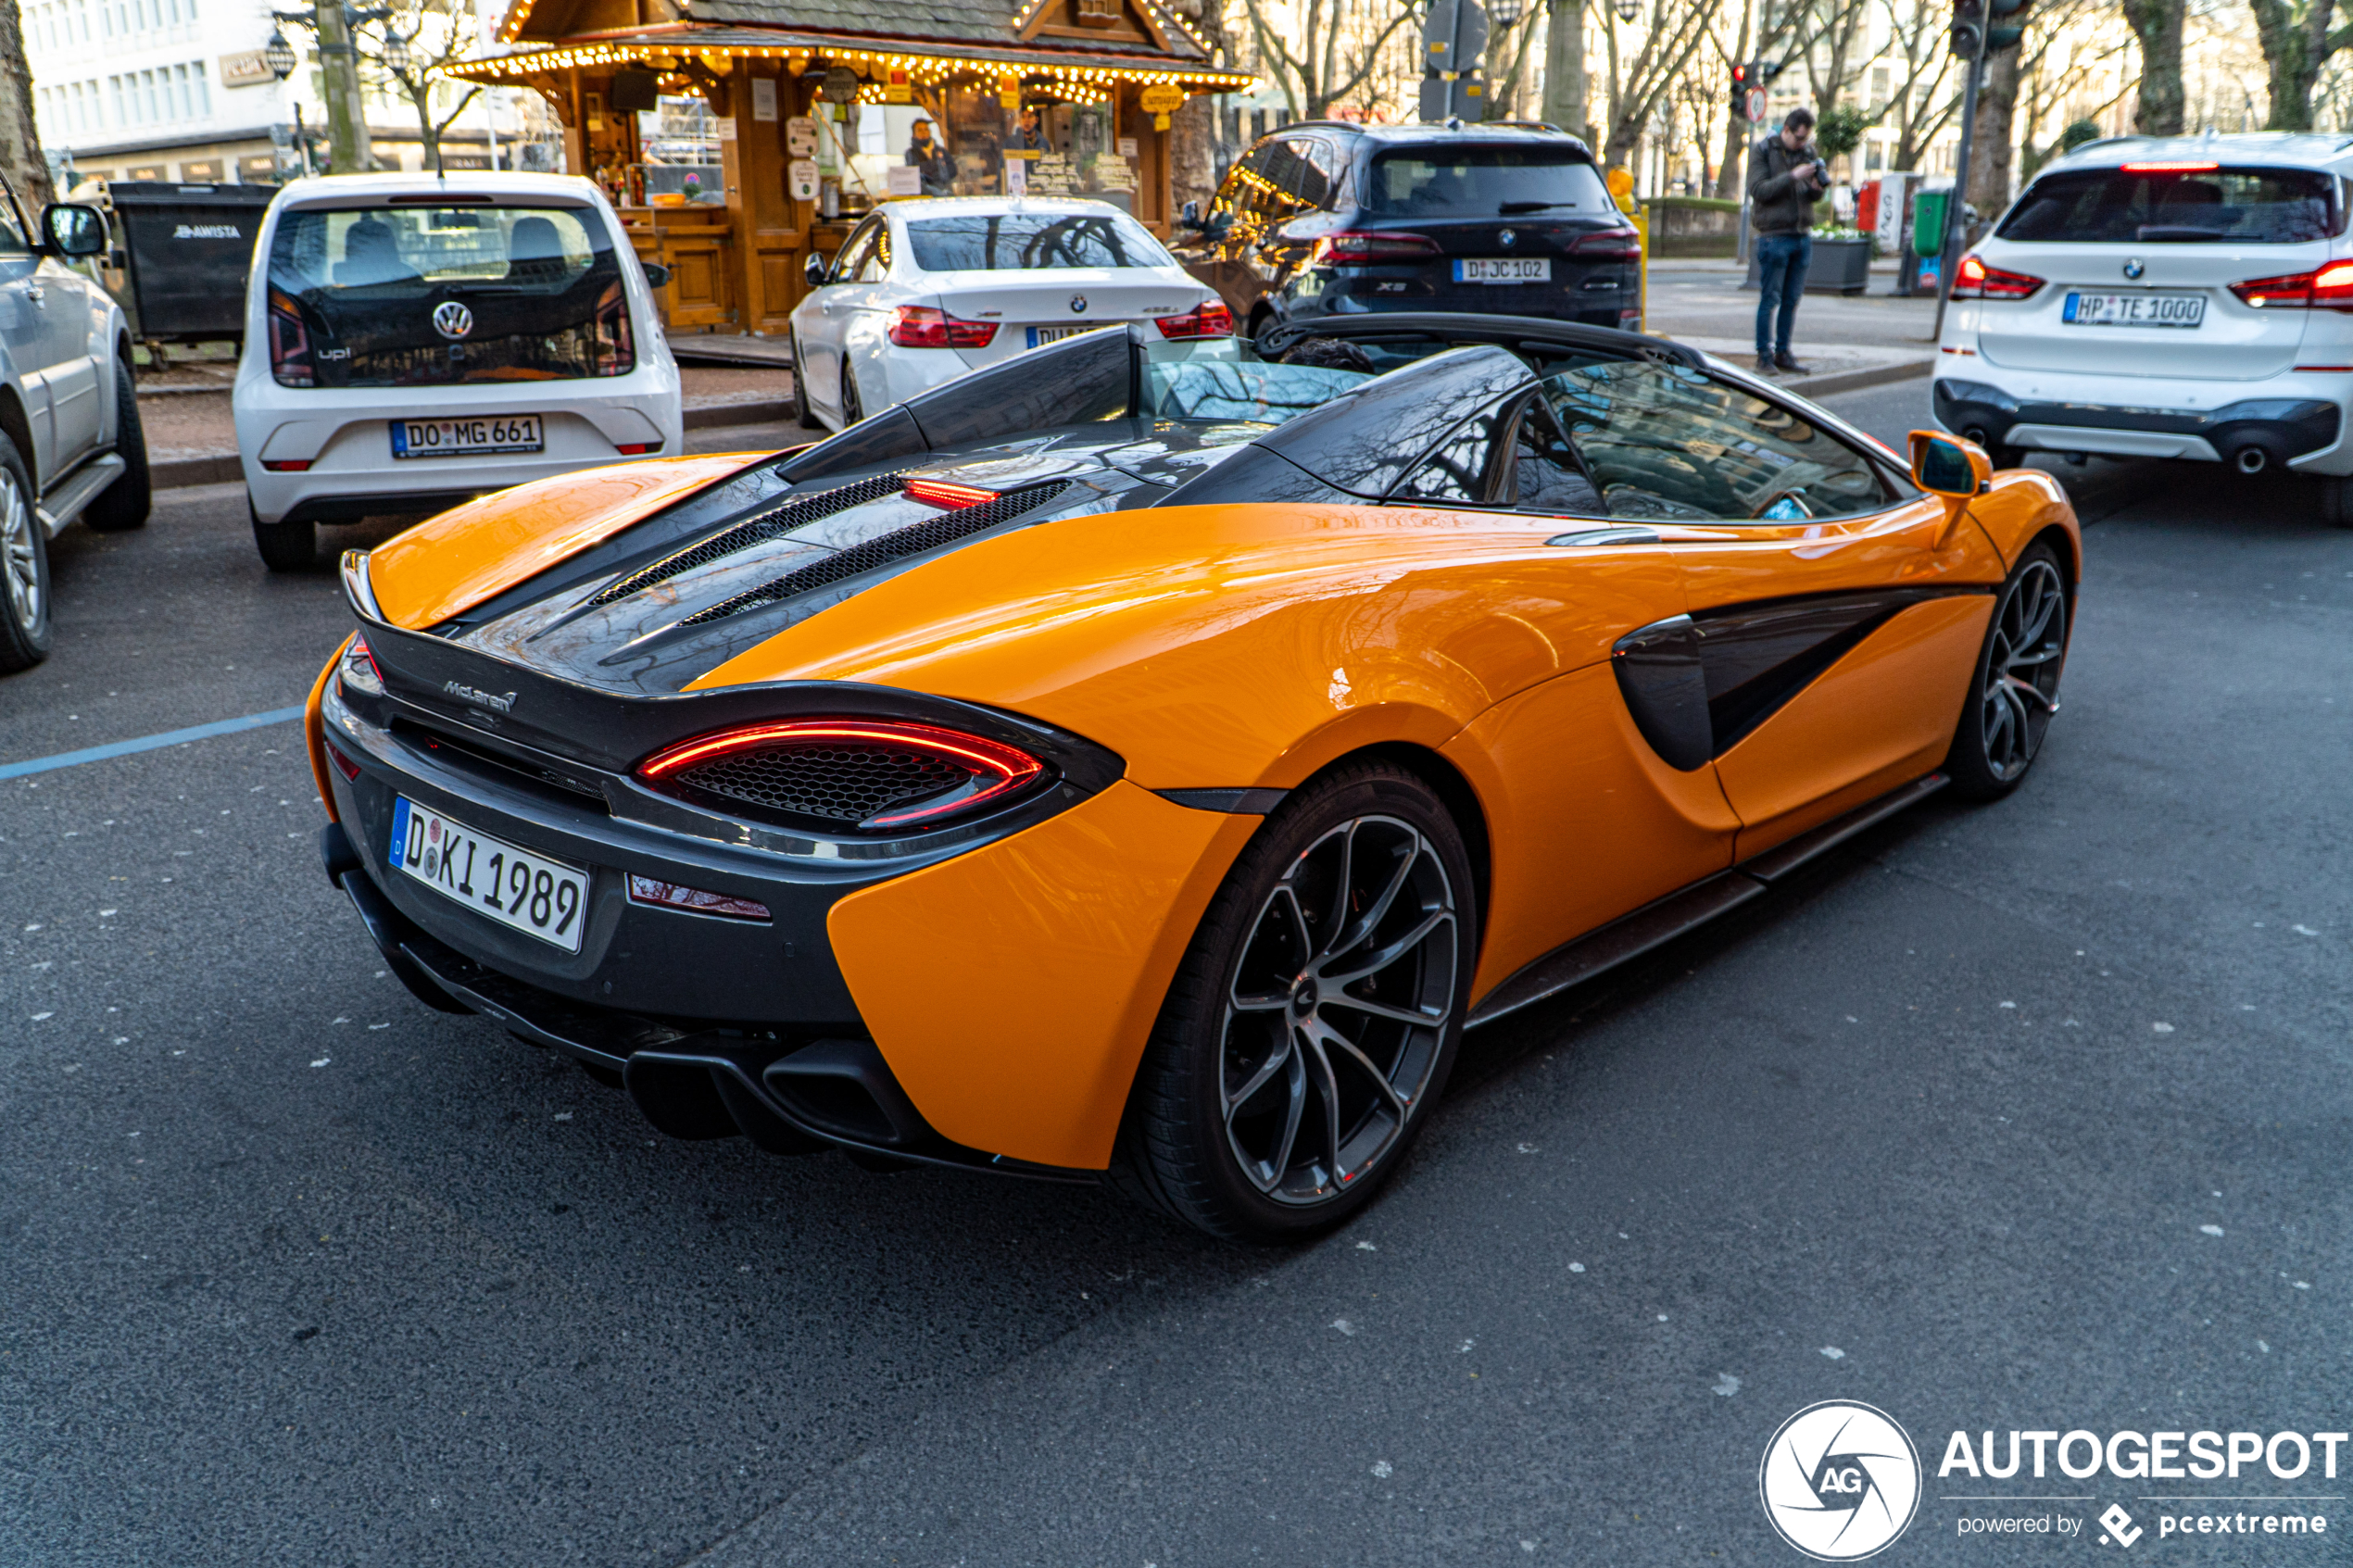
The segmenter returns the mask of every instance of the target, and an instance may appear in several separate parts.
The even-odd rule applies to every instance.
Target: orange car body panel
[[[2060,484],[2051,476],[2036,470],[2009,470],[1994,474],[1991,491],[1969,501],[1969,515],[2002,558],[2006,571],[2036,539],[2055,534],[2061,544],[2062,567],[2070,582],[2081,581],[2082,563],[2081,525]]]
[[[1139,1060],[1168,985],[1205,907],[1261,819],[1185,809],[1122,781],[1077,806],[1013,837],[841,898],[828,914],[827,934],[862,1018],[912,1101],[943,1135],[970,1147],[1038,1163],[1082,1169],[1105,1168]]]
[[[324,691],[354,638],[348,637],[338,646],[312,684],[304,706],[303,725],[307,751],[319,798],[331,822],[340,820],[329,783],[322,709]]]
[[[1472,987],[1472,1005],[1527,962],[1635,907],[1730,865],[1738,822],[1709,768],[1680,772],[1661,761],[1636,730],[1610,668],[1594,665],[1520,693],[1482,715],[1444,750],[1479,795],[1492,847],[1482,947]]]
[[[1000,706],[1083,734],[1122,754],[1131,780],[1149,788],[1291,786],[1348,750],[1391,740],[1439,747],[1495,702],[1554,676],[1603,660],[1625,629],[1681,611],[1678,570],[1663,549],[1571,550],[1545,546],[1561,523],[1504,514],[1271,504],[1115,513],[1013,532],[884,582],[743,653],[695,683],[694,690],[796,678],[873,682]]]
[[[376,548],[370,557],[370,583],[385,621],[407,629],[420,630],[499,594],[692,492],[740,470],[752,458],[737,454],[653,459],[538,480],[462,504],[413,527]]]

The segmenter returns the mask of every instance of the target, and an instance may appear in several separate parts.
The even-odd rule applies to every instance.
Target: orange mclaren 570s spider
[[[1550,321],[1404,314],[1303,322],[1247,344],[1110,328],[1029,353],[791,452],[653,460],[537,482],[464,504],[343,563],[357,633],[327,663],[308,706],[327,865],[394,971],[427,1006],[484,1015],[624,1088],[659,1129],[685,1138],[746,1135],[766,1149],[1096,1181],[1224,1237],[1312,1235],[1364,1205],[1432,1113],[1465,1030],[1512,1013],[1767,890],[1810,856],[1938,789],[1989,801],[2020,784],[2055,713],[2082,560],[2077,520],[2055,481],[1928,431],[1901,457],[1824,410],[1670,341]]]

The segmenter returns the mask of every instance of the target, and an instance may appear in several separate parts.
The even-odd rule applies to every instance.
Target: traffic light
[[[2017,46],[2022,38],[2024,29],[2022,17],[2008,25],[1996,25],[1989,28],[1986,36],[1986,50],[1989,55]],[[1991,0],[1991,12],[1994,18],[2015,18],[2026,6],[2028,0]]]
[[[1985,21],[1985,0],[1955,0],[1953,19],[1950,28],[1950,53],[1964,59],[1974,60],[1980,55]]]
[[[1730,114],[1737,119],[1746,119],[1748,116],[1746,94],[1751,83],[1751,68],[1747,62],[1735,62],[1731,68],[1730,100]]]

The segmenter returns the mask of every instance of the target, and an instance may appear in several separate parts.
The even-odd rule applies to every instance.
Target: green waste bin
[[[1919,192],[1915,198],[1913,252],[1924,257],[1941,255],[1944,240],[1946,211],[1953,193],[1947,189]]]

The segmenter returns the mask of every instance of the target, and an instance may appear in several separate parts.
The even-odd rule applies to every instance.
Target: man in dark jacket
[[[1802,106],[1790,111],[1780,130],[1756,142],[1751,148],[1746,182],[1761,284],[1755,328],[1758,370],[1804,373],[1805,368],[1791,355],[1790,343],[1793,320],[1810,262],[1810,237],[1814,206],[1827,185],[1827,168],[1810,144],[1816,117]]]

